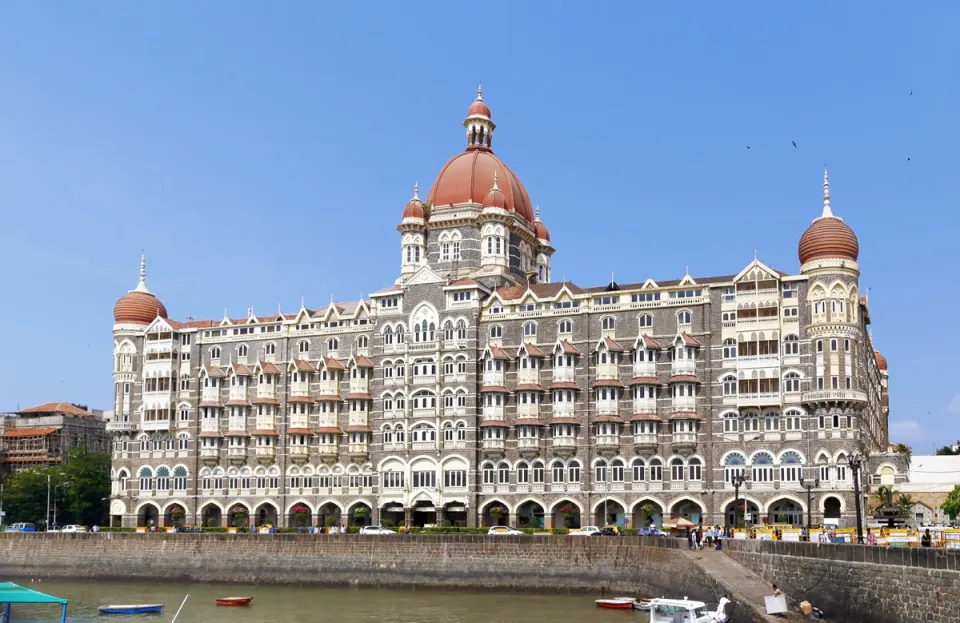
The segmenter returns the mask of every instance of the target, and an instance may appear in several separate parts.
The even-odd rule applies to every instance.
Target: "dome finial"
[[[498,186],[498,178],[496,169],[495,168],[493,175],[493,181],[492,190],[496,190],[498,191],[500,190]]]
[[[483,101],[482,92],[482,83],[479,83],[478,85],[476,102],[477,101]]]
[[[540,215],[540,211],[539,206],[536,206],[535,211],[535,222],[541,222]]]
[[[828,172],[825,166],[824,173],[824,179],[823,186],[824,190],[823,197],[824,204],[821,218],[829,218],[834,216],[830,204],[830,198]]]
[[[415,182],[413,199],[418,201],[420,200],[418,195],[419,187],[417,182],[416,184]]]
[[[134,291],[139,292],[146,293],[150,293],[145,283],[146,272],[145,263],[145,255],[142,251],[140,260],[139,277],[139,281]]]

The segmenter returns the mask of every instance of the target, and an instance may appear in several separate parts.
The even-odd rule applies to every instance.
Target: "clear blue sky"
[[[890,361],[894,436],[923,452],[960,436],[960,387],[952,315],[957,308],[958,226],[960,4],[952,3],[654,3],[420,2],[397,3],[235,2],[102,3],[9,1],[0,9],[0,256],[6,268],[0,290],[0,318],[6,351],[0,362],[0,411],[57,399],[111,407],[111,306],[135,284],[141,248],[148,254],[148,283],[175,318],[241,316],[250,305],[258,312],[323,305],[331,296],[346,301],[391,283],[399,271],[397,221],[416,181],[425,190],[443,163],[465,145],[460,123],[480,81],[497,124],[496,151],[519,175],[542,212],[557,248],[553,273],[586,285],[605,283],[613,270],[620,281],[679,278],[688,264],[693,275],[736,273],[759,252],[760,259],[782,270],[797,271],[796,241],[820,209],[822,167],[829,166],[834,209],[860,236],[863,290],[870,286],[875,343]]]

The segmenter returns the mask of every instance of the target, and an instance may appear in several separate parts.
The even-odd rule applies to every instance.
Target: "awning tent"
[[[11,621],[11,608],[13,604],[56,604],[60,605],[62,609],[61,618],[62,623],[66,621],[67,606],[68,600],[63,598],[49,595],[27,588],[11,582],[0,582],[0,604],[6,604],[3,614],[3,622],[8,623]]]

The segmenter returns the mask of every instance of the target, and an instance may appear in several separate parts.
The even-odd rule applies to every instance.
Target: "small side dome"
[[[887,361],[883,355],[879,351],[875,351],[875,355],[878,366],[879,369],[883,371],[888,371],[888,366]]]
[[[498,185],[497,173],[494,170],[493,180],[493,184],[490,190],[487,194],[482,204],[483,211],[497,209],[505,211],[509,210],[506,198]]]
[[[167,311],[162,302],[152,293],[148,290],[145,284],[145,257],[141,255],[140,273],[137,287],[120,298],[116,303],[113,312],[115,324],[149,324],[158,317],[168,318]]]
[[[415,184],[414,191],[414,195],[406,205],[403,214],[403,219],[417,219],[424,220],[425,216],[423,205],[418,195],[418,184]]]
[[[535,234],[537,239],[547,241],[545,242],[550,242],[550,235],[548,230],[542,221],[541,221],[539,208],[537,206],[535,214]]]
[[[478,86],[477,98],[470,106],[468,110],[467,117],[481,116],[491,120],[491,112],[489,107],[484,101],[482,97],[482,85]]]

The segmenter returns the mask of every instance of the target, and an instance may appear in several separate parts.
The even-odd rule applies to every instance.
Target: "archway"
[[[187,522],[187,516],[185,506],[182,504],[174,502],[167,507],[164,513],[164,526],[175,527],[182,527],[191,522]]]
[[[372,518],[372,510],[369,505],[363,502],[357,502],[348,508],[348,517],[350,526],[362,527],[371,524]]]
[[[759,522],[760,513],[758,504],[751,500],[746,500],[742,497],[728,503],[724,510],[725,525],[728,527],[738,527],[743,523],[746,525],[753,525]]]
[[[160,509],[155,505],[151,503],[146,503],[138,509],[137,527],[150,527],[159,526]]]
[[[339,506],[333,502],[326,502],[317,509],[317,525],[327,531],[332,527],[340,524],[342,512]]]
[[[529,500],[517,506],[517,527],[523,528],[542,529],[544,526],[544,515],[545,517],[544,507],[539,503],[533,500]]]
[[[202,508],[201,515],[202,527],[217,528],[222,527],[222,510],[217,504],[210,503]]]
[[[418,527],[423,527],[429,525],[437,525],[437,509],[432,501],[428,500],[421,500],[416,502],[412,509],[412,525]]]
[[[804,516],[804,511],[801,505],[795,501],[788,498],[780,498],[770,503],[768,509],[767,522],[772,523],[799,525],[803,525],[805,521]]]
[[[662,525],[664,508],[660,503],[652,500],[643,500],[635,504],[632,514],[633,527],[639,529],[645,527]]]
[[[622,529],[626,527],[626,510],[622,504],[616,500],[607,498],[598,503],[595,507],[594,514],[594,518],[596,525],[602,527],[606,525],[616,525]]]
[[[509,522],[509,507],[504,503],[498,500],[492,500],[485,503],[481,510],[482,527],[501,526],[506,526]]]
[[[685,519],[695,524],[701,524],[703,520],[703,516],[704,510],[701,504],[690,499],[681,499],[674,502],[670,511],[670,516],[671,522],[681,518]]]
[[[398,502],[393,502],[385,505],[381,508],[380,519],[381,525],[386,528],[392,528],[404,525],[405,520],[404,509],[402,504]]]
[[[278,510],[276,506],[270,502],[264,502],[257,508],[255,525],[256,527],[269,526],[278,527]]]
[[[443,521],[453,527],[466,527],[467,523],[467,508],[464,503],[456,502],[449,502],[443,508]]]
[[[824,518],[827,519],[838,519],[841,517],[842,505],[840,500],[834,496],[828,496],[823,500]]]
[[[562,500],[554,505],[552,513],[552,524],[554,528],[581,528],[581,515],[579,507],[570,500]]]
[[[250,510],[245,504],[237,502],[230,507],[228,514],[227,523],[228,527],[232,527],[240,529],[246,529],[250,523]]]
[[[287,525],[294,528],[310,528],[313,524],[313,515],[309,505],[301,500],[299,500],[291,505],[288,512]]]

